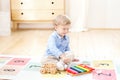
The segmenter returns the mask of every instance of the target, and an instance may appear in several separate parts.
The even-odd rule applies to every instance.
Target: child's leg
[[[59,62],[57,62],[57,69],[61,71],[65,70],[66,68],[66,64],[62,61],[64,60],[59,60]]]
[[[47,62],[51,62],[56,63],[58,62],[58,59],[56,57],[52,56],[44,56],[41,61],[41,64],[43,64]]]
[[[76,62],[80,60],[78,59],[76,59],[74,54],[70,52],[65,52],[66,58],[67,59],[71,60],[69,61],[72,62]]]

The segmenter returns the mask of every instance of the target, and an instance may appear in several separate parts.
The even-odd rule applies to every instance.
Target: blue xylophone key
[[[70,69],[77,71],[78,73],[82,73],[80,70],[74,67],[70,67]]]

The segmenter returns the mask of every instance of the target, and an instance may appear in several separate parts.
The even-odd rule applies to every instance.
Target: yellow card
[[[98,69],[114,69],[114,68],[112,60],[95,60],[97,61],[93,61],[93,66]]]

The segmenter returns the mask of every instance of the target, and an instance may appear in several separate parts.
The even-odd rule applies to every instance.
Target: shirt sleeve
[[[68,44],[65,51],[70,51],[70,49],[69,44]]]
[[[68,36],[67,39],[68,43],[66,48],[65,51],[70,51],[69,42],[70,41]]]
[[[58,57],[62,54],[64,54],[57,48],[55,40],[53,37],[50,37],[49,41],[48,39],[48,47],[52,55],[58,58],[60,58]]]

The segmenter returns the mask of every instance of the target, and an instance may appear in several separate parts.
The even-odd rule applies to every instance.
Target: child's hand
[[[71,59],[67,57],[66,56],[64,53],[60,56],[61,60],[64,60],[62,61],[66,64],[71,62]]]
[[[60,55],[60,59],[64,60],[63,59],[65,58],[65,54],[64,53]]]
[[[70,58],[64,58],[63,60],[65,64],[67,64],[71,62]]]

